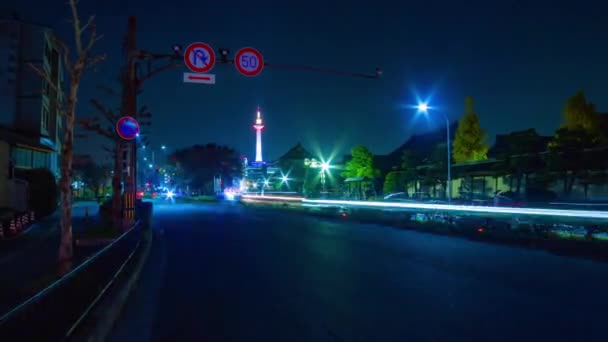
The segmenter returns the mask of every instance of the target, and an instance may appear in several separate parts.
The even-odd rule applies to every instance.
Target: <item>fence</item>
[[[64,340],[67,334],[79,321],[81,317],[114,277],[117,271],[123,264],[138,248],[145,225],[138,221],[135,225],[122,235],[69,273],[48,287],[0,318],[0,341],[57,341]]]

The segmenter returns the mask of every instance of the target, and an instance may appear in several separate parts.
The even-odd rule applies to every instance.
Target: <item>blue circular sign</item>
[[[129,140],[135,139],[139,133],[140,127],[139,129],[139,124],[135,118],[128,116],[126,116],[121,118],[117,121],[116,128],[117,133],[122,139]]]

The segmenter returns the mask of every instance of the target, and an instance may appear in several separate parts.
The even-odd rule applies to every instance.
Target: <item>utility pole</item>
[[[128,22],[128,28],[124,48],[126,63],[124,72],[122,102],[122,116],[130,116],[137,119],[137,90],[138,86],[136,57],[137,53],[136,40],[136,17],[130,16]],[[136,141],[123,141],[118,145],[123,156],[123,151],[127,151],[127,168],[125,178],[125,188],[122,207],[123,211],[123,218],[127,224],[132,223],[135,217],[135,208],[137,185],[136,177],[137,173],[136,167],[137,165],[137,145]]]

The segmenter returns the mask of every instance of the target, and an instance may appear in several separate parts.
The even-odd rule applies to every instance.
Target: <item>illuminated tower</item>
[[[262,162],[262,131],[264,127],[261,116],[261,111],[259,106],[258,105],[257,113],[257,117],[255,121],[255,125],[253,127],[256,131],[256,153],[255,162]]]

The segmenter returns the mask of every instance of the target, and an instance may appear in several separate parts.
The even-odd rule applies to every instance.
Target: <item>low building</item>
[[[19,169],[48,168],[59,177],[59,156],[61,148],[62,120],[60,113],[60,105],[63,101],[63,75],[61,55],[53,31],[47,27],[17,19],[0,19],[0,65],[7,71],[0,73],[0,137],[2,141],[0,165],[5,172],[0,173],[0,200],[16,196],[10,193],[12,178],[6,175],[6,170],[13,167]],[[34,66],[46,74],[46,79],[37,74],[31,66]]]

